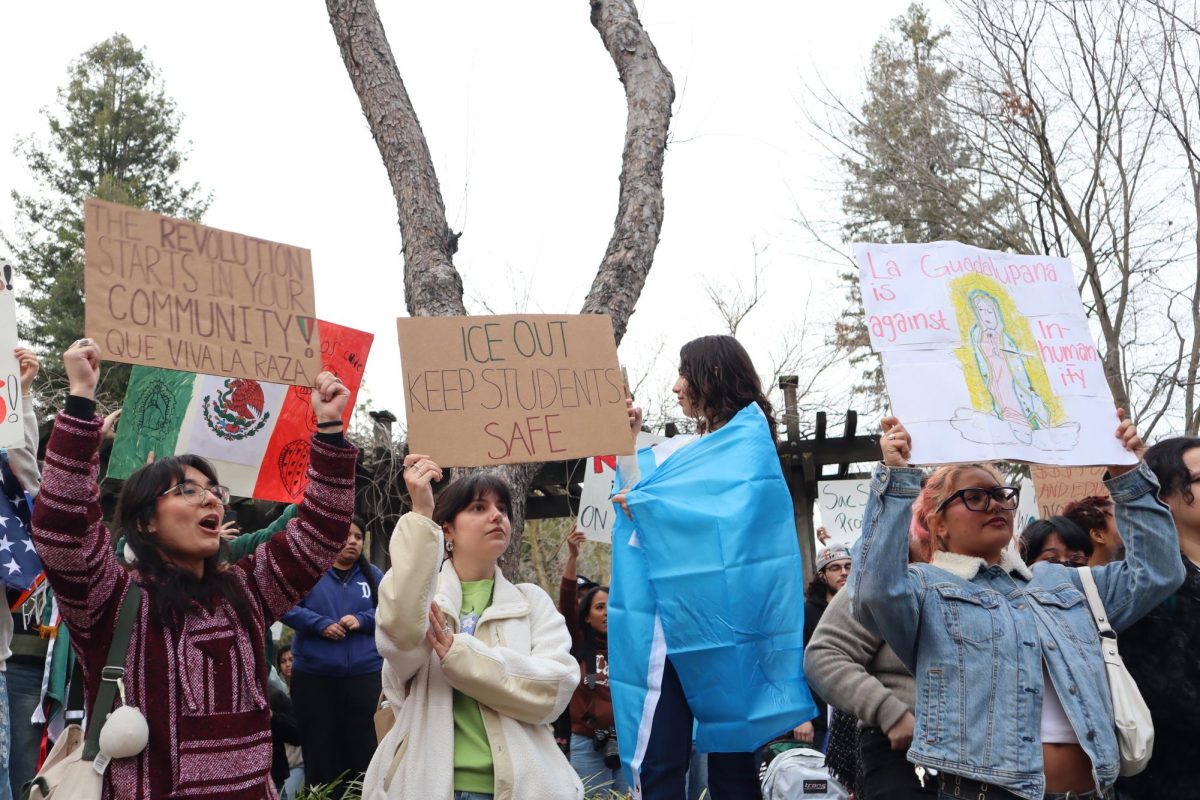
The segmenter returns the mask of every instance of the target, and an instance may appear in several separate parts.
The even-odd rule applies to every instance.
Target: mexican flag
[[[317,429],[310,402],[311,388],[265,383],[247,379],[189,373],[136,365],[132,371],[106,476],[123,480],[146,463],[150,451],[159,456],[192,453],[211,460],[221,481],[234,495],[288,503],[299,501],[305,487],[311,434]],[[349,423],[374,334],[318,320],[323,369],[334,372],[352,393],[342,421]]]

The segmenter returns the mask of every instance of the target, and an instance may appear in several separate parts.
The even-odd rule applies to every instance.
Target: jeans
[[[10,731],[7,781],[11,788],[11,797],[20,797],[23,785],[35,778],[37,761],[40,753],[43,726],[32,724],[31,719],[40,702],[44,664],[10,658],[6,666],[7,699],[9,726]]]
[[[890,740],[877,726],[859,730],[859,748],[862,772],[861,781],[861,795],[868,800],[916,800],[937,797],[936,779],[927,778],[925,787],[921,786],[912,764],[906,760],[906,750],[892,750]]]
[[[676,670],[668,657],[665,662],[660,697],[655,709],[651,732],[640,772],[643,800],[676,800],[685,796],[685,784],[692,753],[693,717]],[[708,753],[708,787],[710,800],[761,800],[761,790],[753,752],[736,753]]]
[[[304,785],[305,774],[303,766],[291,768],[289,776],[284,783],[280,793],[280,800],[295,800]]]
[[[456,791],[454,795],[454,800],[492,800],[495,795],[466,791]]]
[[[9,771],[10,739],[11,735],[7,686],[4,672],[0,671],[0,800],[12,800],[13,794],[10,787]]]
[[[572,732],[570,747],[570,763],[584,783],[586,796],[608,798],[610,791],[625,793],[629,791],[623,768],[611,769],[605,765],[602,751],[597,750],[592,739]]]

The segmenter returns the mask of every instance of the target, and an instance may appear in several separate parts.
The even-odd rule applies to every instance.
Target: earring
[[[452,554],[454,549],[454,545],[453,541],[446,541],[446,547],[447,553]]]

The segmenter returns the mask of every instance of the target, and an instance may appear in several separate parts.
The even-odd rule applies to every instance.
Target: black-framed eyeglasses
[[[995,502],[1001,510],[1015,510],[1019,502],[1020,488],[1013,486],[999,486],[991,488],[971,487],[958,490],[936,508],[936,513],[940,513],[950,504],[957,499],[961,498],[964,505],[968,510],[979,512],[987,511],[991,502]]]
[[[228,505],[230,497],[230,491],[227,487],[215,484],[205,487],[192,481],[184,481],[170,488],[159,496],[164,496],[176,491],[184,500],[193,505],[200,505],[204,503],[206,493],[210,493],[223,505]]]

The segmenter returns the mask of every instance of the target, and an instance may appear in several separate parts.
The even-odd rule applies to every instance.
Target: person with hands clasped
[[[535,585],[509,583],[496,564],[511,540],[511,494],[508,485],[493,475],[477,472],[449,484],[434,502],[432,484],[442,479],[443,471],[427,456],[411,454],[405,458],[404,476],[413,510],[401,518],[390,540],[391,568],[380,581],[375,640],[384,659],[383,690],[395,721],[375,752],[364,781],[365,800],[428,798],[435,800],[577,800],[583,796],[582,783],[554,742],[550,726],[568,704],[580,677],[566,625],[547,594]]]
[[[1019,490],[1004,485],[990,465],[941,466],[922,484],[923,472],[909,467],[912,439],[897,418],[883,420],[882,461],[875,470],[849,586],[854,615],[885,640],[916,679],[915,726],[908,758],[924,781],[936,769],[941,797],[1025,798],[1113,798],[1120,760],[1106,667],[1102,659],[1097,631],[1078,570],[1045,561],[1028,568],[1010,548]],[[1091,570],[1111,626],[1119,632],[1149,612],[1178,587],[1184,577],[1174,525],[1167,509],[1157,500],[1159,484],[1145,464],[1112,466],[1106,484],[1115,505],[1117,526],[1126,545],[1126,559]],[[930,563],[909,565],[909,530],[914,514],[929,532]],[[1118,411],[1121,420],[1116,434],[1126,449],[1140,457],[1144,447],[1135,427]]]
[[[362,520],[355,516],[344,545],[334,562],[307,596],[281,619],[296,631],[292,644],[291,698],[301,736],[308,785],[337,784],[332,796],[341,797],[349,784],[364,774],[376,745],[373,720],[380,692],[382,659],[375,646],[375,621],[377,588],[383,574],[364,557]]]
[[[272,743],[264,645],[269,625],[308,592],[342,549],[352,518],[356,449],[343,439],[341,417],[350,393],[328,372],[318,374],[311,401],[320,431],[312,437],[308,482],[298,514],[277,536],[235,564],[222,563],[220,527],[229,494],[208,462],[192,454],[162,458],[136,471],[123,483],[114,521],[136,558],[128,570],[118,560],[100,512],[98,478],[101,419],[96,415],[94,394],[100,373],[100,349],[89,339],[80,339],[63,354],[70,390],[47,447],[41,491],[33,515],[33,537],[82,668],[87,708],[95,701],[119,611],[135,583],[142,599],[129,636],[118,705],[145,719],[148,733],[135,752],[114,753],[104,772],[103,798],[221,797],[230,800],[254,800],[276,797],[271,779]],[[92,724],[99,724],[111,709],[97,709]]]

